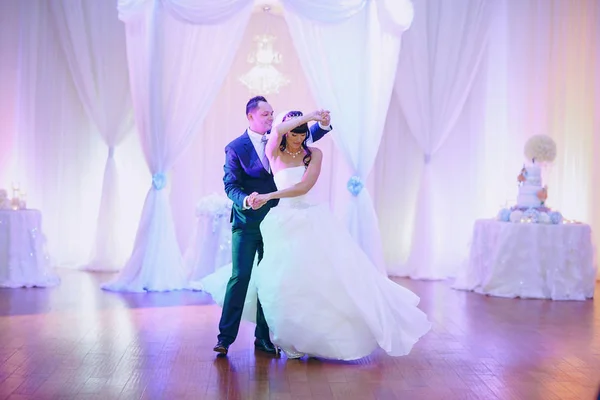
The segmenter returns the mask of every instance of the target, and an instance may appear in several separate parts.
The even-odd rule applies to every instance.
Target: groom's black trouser
[[[233,343],[238,333],[255,256],[258,251],[259,263],[263,256],[264,249],[262,237],[259,227],[247,227],[242,229],[238,228],[233,229],[232,234],[232,275],[228,283],[219,326],[220,333],[218,336],[218,340],[229,344]],[[255,338],[269,340],[269,329],[264,316],[260,302],[257,302],[257,309]]]

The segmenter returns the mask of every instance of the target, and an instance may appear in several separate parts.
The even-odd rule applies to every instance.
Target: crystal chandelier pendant
[[[290,83],[290,80],[279,71],[274,65],[282,62],[282,55],[274,50],[274,43],[276,39],[275,35],[263,34],[255,37],[256,46],[256,50],[248,55],[248,62],[254,66],[246,73],[239,77],[240,82],[246,86],[252,95],[262,94],[279,93],[280,88]]]

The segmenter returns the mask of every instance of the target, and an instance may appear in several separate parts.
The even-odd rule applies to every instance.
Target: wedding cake
[[[549,137],[545,135],[535,135],[528,140],[525,146],[525,156],[530,162],[523,167],[517,178],[519,185],[517,200],[517,204],[510,208],[501,209],[496,218],[500,221],[518,223],[522,222],[531,223],[558,224],[562,222],[563,218],[559,212],[552,210],[545,205],[548,195],[547,186],[543,185],[542,172],[542,163],[549,163],[553,162],[556,156],[556,146],[554,141]]]
[[[524,167],[517,179],[519,182],[519,187],[517,201],[517,207],[526,209],[531,208],[535,208],[543,206],[547,196],[547,189],[542,186],[542,172],[540,166],[533,163],[531,165]]]

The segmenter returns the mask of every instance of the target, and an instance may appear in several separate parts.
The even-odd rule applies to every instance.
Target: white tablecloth
[[[45,239],[41,229],[41,213],[37,210],[0,210],[0,287],[16,288],[21,287],[45,287],[54,286],[60,283],[58,276],[53,272],[49,265],[49,261],[45,249]]]
[[[472,290],[479,293],[502,297],[516,297],[561,300],[583,300],[593,297],[596,277],[596,268],[594,264],[594,251],[591,239],[591,227],[585,224],[570,224],[548,225],[541,224],[500,222],[495,220],[479,220],[475,223],[468,263],[459,272],[453,286],[455,289]]]
[[[185,264],[190,281],[198,281],[213,272],[217,269],[230,263],[232,258],[231,241],[232,234],[229,214],[222,214],[206,215],[197,216],[197,223],[187,249],[184,256]]]

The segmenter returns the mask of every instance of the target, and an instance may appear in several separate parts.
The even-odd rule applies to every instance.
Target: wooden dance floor
[[[254,352],[253,345],[253,326],[245,323],[227,358],[217,358],[211,349],[215,343],[220,311],[205,294],[194,292],[119,294],[101,291],[99,287],[111,275],[60,270],[63,281],[59,287],[51,289],[0,289],[0,399],[316,399],[545,399],[595,399],[600,381],[600,301],[566,302],[492,298],[450,289],[449,282],[398,281],[422,297],[421,307],[429,316],[435,327],[406,357],[392,358],[381,352],[356,362],[336,362],[316,359],[288,360]]]

